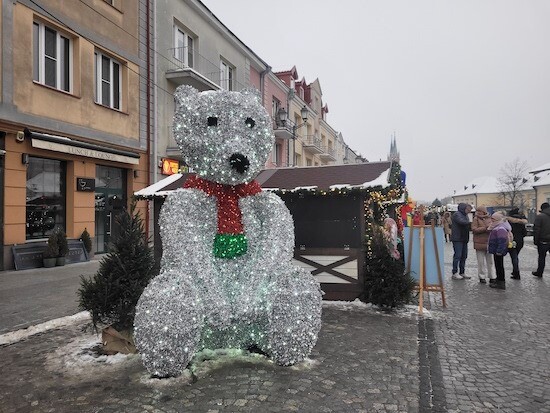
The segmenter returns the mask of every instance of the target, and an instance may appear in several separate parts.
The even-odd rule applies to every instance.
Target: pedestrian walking
[[[538,255],[538,265],[537,270],[532,272],[533,276],[542,277],[544,272],[546,255],[550,249],[550,204],[546,202],[541,205],[540,213],[535,217],[533,232],[533,239],[534,243],[537,247]]]
[[[508,252],[508,244],[512,241],[513,237],[511,231],[511,226],[505,219],[504,215],[499,212],[494,212],[491,217],[491,223],[490,227],[491,231],[489,235],[488,244],[488,252],[493,255],[496,274],[496,282],[490,284],[491,288],[505,289],[504,257]]]
[[[480,283],[485,284],[486,280],[485,273],[489,277],[490,283],[494,281],[495,277],[493,273],[493,257],[488,251],[488,240],[490,232],[491,218],[487,212],[487,208],[483,205],[479,205],[476,209],[471,225],[473,236],[473,242],[477,260],[478,270],[478,275]]]
[[[465,264],[467,257],[469,235],[471,224],[468,215],[472,209],[471,205],[464,203],[460,203],[458,206],[458,211],[453,214],[451,218],[452,222],[451,231],[451,240],[453,244],[453,248],[454,252],[453,257],[452,274],[452,278],[459,280],[465,278],[470,280],[471,276],[465,274]]]
[[[442,220],[443,230],[444,230],[445,242],[446,242],[450,241],[451,235],[451,228],[452,224],[451,217],[451,213],[447,211],[443,214]]]
[[[519,208],[514,207],[509,212],[506,218],[510,224],[512,229],[513,239],[512,248],[509,248],[509,253],[511,260],[513,269],[511,275],[511,279],[520,279],[519,260],[519,254],[524,244],[524,238],[527,234],[526,225],[528,221],[524,214],[519,211]]]

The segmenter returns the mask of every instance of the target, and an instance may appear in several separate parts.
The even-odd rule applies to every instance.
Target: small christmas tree
[[[78,292],[80,309],[91,312],[93,325],[96,330],[99,324],[110,325],[118,331],[132,331],[135,312],[135,306],[144,289],[156,272],[153,250],[149,245],[145,235],[143,222],[137,210],[135,200],[131,202],[130,211],[125,211],[116,218],[121,233],[114,237],[110,246],[110,252],[101,260],[98,272],[92,278],[81,277],[81,286]]]
[[[84,247],[88,254],[92,251],[92,242],[91,237],[88,231],[87,232],[87,228],[85,228],[82,233],[80,238],[83,243]]]
[[[59,257],[64,257],[67,255],[69,250],[68,246],[68,242],[66,233],[60,228],[58,227],[55,231],[55,237],[57,244],[59,252]]]
[[[388,245],[390,241],[387,234],[381,226],[373,225],[372,239],[370,243],[371,247],[371,252],[370,257],[367,257],[365,282],[366,298],[368,302],[381,307],[390,308],[394,308],[399,307],[411,301],[413,288],[415,283],[414,279],[408,274],[405,274],[405,266],[403,260],[392,257]]]

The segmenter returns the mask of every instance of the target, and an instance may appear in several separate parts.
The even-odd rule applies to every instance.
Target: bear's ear
[[[188,85],[182,85],[178,87],[174,93],[174,99],[176,107],[176,111],[178,111],[184,100],[199,93],[198,90]]]
[[[257,101],[260,105],[262,104],[261,99],[261,95],[259,90],[253,87],[248,87],[250,88],[245,88],[240,91],[240,93],[252,99]]]

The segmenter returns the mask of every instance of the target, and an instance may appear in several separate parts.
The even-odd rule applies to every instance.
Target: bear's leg
[[[181,280],[181,276],[172,272],[168,272],[155,277],[147,287],[137,303],[134,330],[136,346],[141,354],[144,365],[151,374],[161,377],[176,376],[181,374],[195,354],[200,339],[203,322],[203,311],[195,289],[186,282]]]
[[[321,302],[322,298],[319,283],[305,270],[293,267],[288,275],[278,276],[271,285],[268,300],[270,304],[268,331],[268,346],[270,355],[277,364],[285,366],[292,365],[301,361],[307,357],[316,343],[321,324]]]

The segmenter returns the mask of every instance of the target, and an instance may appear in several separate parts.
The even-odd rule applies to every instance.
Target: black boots
[[[493,283],[490,283],[490,287],[493,288],[505,290],[506,288],[505,281],[497,280]]]

